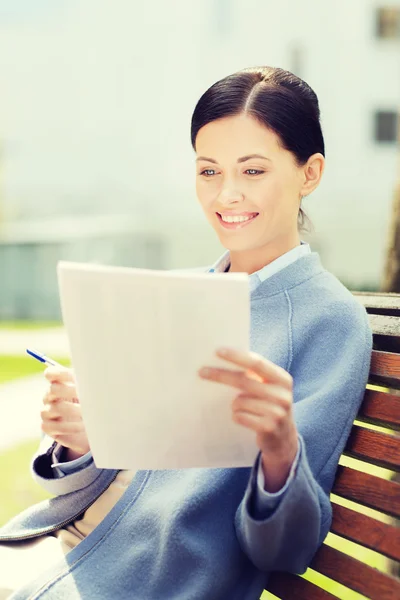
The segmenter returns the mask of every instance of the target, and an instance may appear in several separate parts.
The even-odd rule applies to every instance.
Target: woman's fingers
[[[256,353],[252,352],[244,352],[228,348],[222,348],[217,350],[217,354],[219,357],[245,369],[250,370],[256,374],[264,381],[268,381],[269,383],[283,385],[292,390],[293,384],[293,380],[291,375],[286,370]]]
[[[47,380],[51,382],[57,382],[61,383],[66,382],[74,382],[74,375],[72,369],[55,366],[50,366],[44,371],[44,375]]]
[[[200,375],[211,381],[222,383],[241,389],[246,395],[266,400],[270,400],[281,405],[286,408],[292,406],[292,394],[287,388],[282,386],[268,383],[263,383],[247,376],[245,372],[218,368],[207,368],[207,375]]]
[[[83,455],[90,451],[90,448],[85,437],[84,432],[79,432],[74,434],[54,434],[52,437],[60,444],[66,448],[70,448],[77,452],[81,455]]]
[[[234,422],[241,425],[253,430],[258,433],[261,426],[261,418],[260,416],[244,412],[237,411],[233,413],[232,417]]]
[[[60,398],[71,400],[77,397],[76,387],[74,383],[52,383],[49,389],[49,393],[50,399],[48,400]]]
[[[285,408],[274,402],[266,402],[264,398],[256,398],[247,396],[243,394],[239,394],[232,402],[232,410],[235,412],[245,412],[257,416],[266,417],[271,417],[278,420],[281,418],[285,418],[287,412]]]
[[[66,447],[76,451],[84,455],[90,448],[86,432],[81,413],[81,408],[79,404],[74,404],[69,401],[59,401],[46,404],[41,412],[41,430],[59,443]]]
[[[256,405],[249,405],[248,410],[233,410],[232,417],[234,421],[251,429],[260,434],[275,435],[284,427],[287,417],[286,412],[278,406],[270,406],[268,410],[262,413],[256,412],[257,408]]]
[[[77,434],[84,431],[84,427],[82,421],[74,421],[69,422],[64,420],[60,421],[50,420],[42,420],[42,424],[41,427],[43,431],[55,439],[56,436],[63,435]]]
[[[81,454],[85,454],[90,448],[82,417],[80,404],[78,399],[73,370],[57,366],[51,366],[45,370],[44,375],[50,384],[48,390],[43,399],[43,408],[41,412],[41,427],[43,431],[56,441],[64,446]]]
[[[43,398],[43,403],[47,404],[60,402],[62,400],[67,400],[71,402],[79,402],[77,398],[77,393],[76,389],[75,384],[71,383],[65,383],[61,384],[57,383],[52,383],[48,390]]]
[[[46,404],[40,413],[42,420],[68,420],[74,422],[83,420],[82,419],[81,409],[80,405],[60,401],[60,402]]]
[[[293,449],[298,443],[298,436],[293,417],[293,378],[287,371],[278,365],[253,352],[243,352],[228,348],[218,350],[217,355],[241,370],[235,369],[206,367],[199,371],[199,375],[204,379],[228,385],[241,390],[240,394],[235,398],[232,404],[232,417],[233,421],[255,432],[257,444],[264,456],[292,457]]]
[[[275,403],[265,401],[265,399],[249,397],[242,394],[233,399],[232,408],[233,416],[245,415],[255,417],[257,421],[257,425],[267,432],[269,429],[274,430],[280,427],[285,421],[287,417],[287,410],[281,406]]]
[[[59,401],[61,399],[66,399],[75,403],[79,403],[76,390],[74,375],[72,369],[56,367],[49,367],[43,372],[46,378],[50,383],[50,389],[46,394],[43,401],[44,403],[55,402]]]
[[[52,437],[63,434],[81,433],[85,430],[82,418],[80,406],[67,402],[52,405],[48,405],[41,411],[42,429]]]

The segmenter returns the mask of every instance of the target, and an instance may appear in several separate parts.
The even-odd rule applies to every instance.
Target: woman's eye
[[[248,169],[247,168],[246,173],[249,173],[251,175],[258,175],[263,173],[266,171],[254,169]]]
[[[205,177],[209,177],[213,175],[215,172],[215,170],[211,169],[204,169],[200,174],[200,175],[204,175]]]

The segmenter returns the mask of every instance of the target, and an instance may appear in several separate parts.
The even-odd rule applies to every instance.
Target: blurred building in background
[[[57,280],[57,262],[61,260],[130,266],[165,269],[166,244],[159,232],[144,231],[131,220],[124,218],[91,216],[80,218],[78,227],[76,219],[68,217],[56,220],[32,221],[28,223],[19,223],[7,228],[6,232],[0,239],[0,306],[2,319],[58,320],[61,316]]]
[[[191,0],[140,2],[136,0],[0,0],[0,149],[0,318],[51,317],[59,313],[55,266],[59,259],[91,261],[155,268],[174,268],[205,265],[214,261],[223,250],[196,202],[194,154],[190,144],[190,117],[198,98],[213,82],[241,68],[254,65],[283,66],[305,79],[319,96],[327,162],[321,186],[302,204],[316,228],[312,234],[303,235],[320,254],[324,265],[352,289],[378,289],[382,273],[387,232],[397,165],[397,117],[400,100],[400,0],[383,1],[367,0],[314,0],[269,2],[265,0],[204,0],[201,5]]]

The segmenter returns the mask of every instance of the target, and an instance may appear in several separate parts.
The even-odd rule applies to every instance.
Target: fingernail
[[[223,355],[227,355],[229,352],[230,351],[226,348],[220,348],[217,350],[218,354]]]
[[[208,368],[204,367],[199,370],[199,374],[202,376],[209,376],[211,374],[211,370]]]

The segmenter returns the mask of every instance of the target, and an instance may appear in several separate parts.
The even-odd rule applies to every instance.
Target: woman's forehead
[[[199,156],[205,156],[217,159],[217,157],[211,154],[219,153],[235,157],[235,160],[242,157],[257,154],[271,159],[273,158],[271,154],[275,154],[281,150],[278,137],[275,133],[253,118],[248,116],[237,115],[232,117],[226,117],[212,121],[201,128],[198,133],[196,140],[196,151]]]

